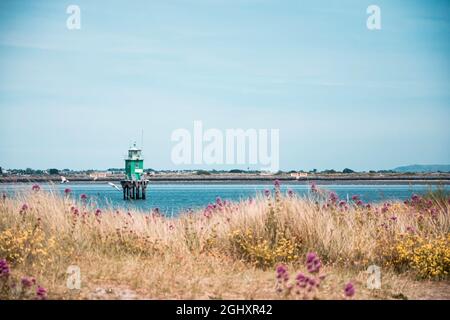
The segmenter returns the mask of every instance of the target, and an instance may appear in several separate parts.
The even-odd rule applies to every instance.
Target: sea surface
[[[66,188],[70,188],[72,197],[78,198],[83,194],[87,195],[88,201],[93,202],[99,207],[111,206],[115,208],[122,208],[138,209],[144,211],[149,211],[154,208],[158,208],[162,212],[170,216],[186,210],[203,208],[210,203],[215,203],[217,196],[224,200],[234,201],[245,200],[263,194],[264,190],[273,190],[273,185],[264,183],[241,183],[235,184],[231,183],[203,184],[194,183],[158,184],[150,184],[147,190],[147,200],[124,201],[122,192],[105,183],[69,183],[67,184],[39,184],[41,189],[63,194]],[[378,202],[407,199],[413,194],[424,194],[432,189],[442,188],[450,192],[450,185],[436,186],[409,184],[398,185],[388,184],[331,184],[321,185],[316,185],[322,189],[336,192],[341,199],[346,200],[357,194],[365,202]],[[0,192],[13,195],[31,191],[32,184],[25,183],[13,184],[0,184]],[[310,186],[303,184],[290,184],[281,186],[282,192],[292,191],[301,196],[307,197],[310,192]]]

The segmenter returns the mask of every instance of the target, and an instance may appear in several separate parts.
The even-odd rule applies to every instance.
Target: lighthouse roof
[[[132,147],[129,148],[130,151],[139,151],[142,149],[139,149],[136,145],[136,143],[134,143]]]

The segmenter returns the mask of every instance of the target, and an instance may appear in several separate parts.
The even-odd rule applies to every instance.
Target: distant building
[[[111,175],[109,172],[92,172],[94,173],[90,173],[89,176],[90,177],[94,179],[103,178],[105,178]]]
[[[291,173],[290,176],[296,179],[305,178],[309,175],[308,174],[304,172],[294,172],[296,173]]]

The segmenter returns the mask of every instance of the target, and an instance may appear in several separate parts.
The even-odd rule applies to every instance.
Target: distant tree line
[[[78,170],[50,168],[46,170],[29,168],[23,169],[10,169],[6,171],[4,168],[0,167],[0,174],[5,174],[6,172],[17,175],[41,175],[45,174],[56,175],[85,174],[89,174],[99,171],[94,169],[82,170]],[[150,168],[144,170],[147,174],[156,173],[191,173],[199,175],[222,174],[230,173],[231,174],[258,174],[262,172],[258,170],[230,169],[232,170],[218,170],[214,169],[210,170],[166,170],[157,170]],[[338,173],[348,174],[357,173],[357,172],[349,168],[345,168],[341,172],[334,169],[326,169],[321,171],[314,169],[308,171],[302,170],[294,170],[284,171],[280,170],[276,174],[280,175],[301,172],[299,173],[320,174],[340,174]],[[413,172],[397,172],[393,170],[371,170],[367,172],[363,171],[358,173],[380,174],[400,173],[401,174],[413,174]],[[106,170],[112,173],[124,173],[124,168],[110,168]]]

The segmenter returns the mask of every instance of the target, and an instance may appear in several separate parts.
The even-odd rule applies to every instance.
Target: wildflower
[[[66,188],[64,191],[65,195],[69,195],[72,191],[70,188]]]
[[[296,278],[297,282],[304,282],[307,277],[302,273],[299,273]]]
[[[288,192],[287,191],[289,197],[293,197],[294,195],[294,194],[293,190],[289,189]]]
[[[276,270],[277,274],[285,274],[283,273],[287,272],[287,268],[286,266],[281,264],[282,265],[277,266]]]
[[[367,210],[368,208],[370,211],[371,208],[371,204],[366,204],[365,208],[366,207]]]
[[[359,199],[359,195],[353,195],[352,198],[353,201],[358,201]]]
[[[415,228],[411,226],[409,226],[406,228],[407,232],[414,233],[416,232]]]
[[[274,187],[278,189],[280,188],[280,182],[277,178],[274,182]]]
[[[339,199],[338,195],[334,192],[331,192],[329,195],[329,200],[334,203],[338,201],[336,200],[340,200]]]
[[[321,266],[321,262],[319,258],[316,253],[311,252],[307,254],[306,266],[308,270],[308,272],[313,273],[318,273],[320,270]]]
[[[217,197],[216,200],[216,204],[219,206],[221,206],[225,204],[223,203],[221,198],[219,197]]]
[[[276,276],[279,281],[284,280],[284,281],[288,281],[289,279],[289,275],[287,269],[288,268],[284,265],[282,264],[278,266],[277,265],[276,271],[277,275]]]
[[[395,222],[397,221],[397,216],[393,216],[389,219]]]
[[[313,278],[309,278],[308,283],[311,287],[317,286],[318,284],[318,282]]]
[[[35,191],[36,192],[40,190],[40,186],[36,184],[32,186],[32,191]]]
[[[5,192],[4,194],[3,192],[2,197],[3,201],[5,201],[7,197]],[[450,201],[450,200],[449,199],[449,201]]]
[[[81,194],[80,199],[83,200],[87,200],[87,195],[85,194]]]
[[[95,214],[97,216],[98,216],[103,212],[99,209],[96,209]]]
[[[10,269],[8,264],[6,260],[7,259],[0,259],[0,279],[3,278],[8,278],[10,274]]]
[[[269,197],[271,193],[270,192],[270,191],[266,189],[265,191],[264,189],[264,193],[266,197]]]
[[[364,203],[360,200],[357,200],[356,205],[358,206],[362,206],[363,204]]]
[[[348,283],[347,283],[344,289],[344,293],[346,297],[350,297],[354,296],[355,292],[355,288],[353,284],[350,282]]]
[[[203,214],[207,219],[208,217],[208,219],[212,217],[212,206],[210,205],[209,204],[205,210],[204,210]]]
[[[23,277],[22,276],[21,283],[23,288],[29,288],[35,284],[36,282],[35,278]]]
[[[298,285],[301,288],[305,288],[308,282],[309,282],[309,278],[302,273],[299,273],[296,278],[297,287]]]
[[[47,298],[47,290],[44,288],[40,286],[38,286],[36,290],[36,295],[37,299],[44,300]]]
[[[411,200],[415,203],[420,202],[421,200],[420,196],[416,195],[418,194],[413,194],[411,198]]]
[[[20,211],[21,214],[25,213],[29,208],[30,207],[26,204],[23,204]]]
[[[317,193],[318,191],[317,187],[315,183],[312,183],[311,186],[311,192],[313,193]]]
[[[346,201],[342,200],[339,202],[339,206],[342,207],[346,205]]]
[[[169,230],[173,230],[174,229],[174,225],[170,224],[169,226]]]

